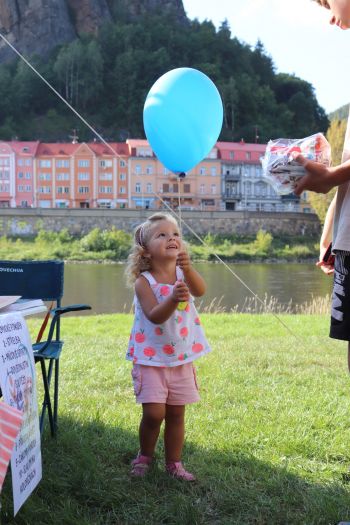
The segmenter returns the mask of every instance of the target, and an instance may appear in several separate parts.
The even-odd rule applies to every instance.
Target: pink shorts
[[[171,405],[185,405],[194,403],[200,400],[196,378],[195,366],[191,363],[166,368],[134,364],[132,372],[133,385],[137,403],[159,403]]]

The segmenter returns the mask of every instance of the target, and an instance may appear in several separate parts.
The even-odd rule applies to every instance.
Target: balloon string
[[[232,275],[251,293],[256,300],[262,304],[266,311],[266,305],[264,301],[254,292],[250,288],[240,276],[229,267],[227,263],[203,240],[191,227],[183,218],[180,218],[180,214],[178,214],[163,200],[161,196],[153,192],[170,211],[178,218],[179,222],[181,221],[194,236],[212,253],[219,262],[223,264]],[[298,339],[297,335],[292,331],[278,315],[273,312],[268,312],[272,314],[275,319],[279,321],[284,328],[293,336]]]
[[[0,31],[0,37],[37,76],[53,91],[81,121],[98,137],[100,141],[108,147],[113,153],[117,157],[121,157],[112,147],[89,123],[60,93],[47,81],[31,63],[11,44]]]
[[[182,234],[182,219],[181,200],[181,179],[182,178],[178,177],[178,201],[179,219],[179,225],[181,236]]]
[[[6,38],[0,31],[0,37],[18,56],[59,98],[101,141],[103,143],[111,150],[116,157],[121,157],[114,150],[111,145],[107,142],[71,104],[53,87],[37,70]],[[179,178],[178,194],[179,204],[179,213],[177,214],[162,198],[158,193],[151,191],[179,220],[180,230],[183,223],[202,244],[208,248],[211,252],[228,270],[255,298],[258,301],[266,308],[264,301],[255,293],[248,286],[212,249],[182,218],[181,207],[180,180]],[[296,334],[273,312],[270,313],[279,321],[290,334],[297,338]]]

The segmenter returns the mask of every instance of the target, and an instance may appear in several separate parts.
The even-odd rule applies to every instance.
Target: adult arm
[[[344,183],[350,181],[350,160],[336,167],[326,167],[325,165],[307,159],[301,155],[299,155],[294,159],[304,166],[307,173],[297,182],[294,192],[296,195],[300,195],[305,190],[313,191],[317,193],[328,193],[331,189]]]
[[[319,260],[317,264],[321,269],[324,273],[328,275],[334,272],[334,266],[323,263],[323,258],[332,239],[335,208],[337,195],[336,193],[330,204],[326,214],[324,225],[320,241],[320,255]]]

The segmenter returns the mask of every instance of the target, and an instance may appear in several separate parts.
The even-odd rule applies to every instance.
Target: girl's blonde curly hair
[[[152,232],[153,227],[161,221],[164,220],[170,221],[178,227],[178,223],[174,217],[171,214],[162,212],[157,212],[149,217],[145,222],[136,227],[134,231],[134,244],[128,258],[125,272],[127,283],[131,288],[142,272],[147,271],[151,269],[151,262],[149,258],[145,257],[145,251]]]

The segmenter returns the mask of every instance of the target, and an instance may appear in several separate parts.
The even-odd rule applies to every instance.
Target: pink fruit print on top
[[[135,334],[135,341],[138,343],[143,343],[145,340],[144,330],[141,330]]]
[[[160,326],[156,326],[158,327],[155,327],[154,331],[156,335],[160,336],[162,335],[164,331],[162,327]]]
[[[194,353],[198,353],[202,351],[204,348],[202,344],[200,343],[198,343],[194,342],[192,346],[192,350]]]
[[[150,347],[145,347],[147,348],[144,348],[143,352],[145,356],[150,358],[151,360],[156,354],[156,352],[154,348]]]
[[[189,332],[187,327],[185,326],[180,329],[180,336],[185,340],[188,335]]]
[[[165,285],[160,287],[160,295],[163,297],[165,297],[169,295],[170,293],[170,287]]]
[[[175,321],[177,324],[181,324],[181,323],[183,319],[181,315],[176,315],[175,317]]]
[[[178,356],[178,360],[180,361],[183,361],[187,359],[187,357],[188,357],[186,353],[182,353]]]
[[[188,302],[187,305],[184,309],[184,310],[187,314],[190,310],[190,305]]]
[[[129,355],[132,356],[134,355],[134,347],[131,347],[129,351]]]
[[[201,325],[201,323],[199,317],[196,317],[194,321],[195,325]]]
[[[136,364],[138,360],[139,359],[135,356],[133,359],[133,363]]]
[[[174,343],[169,343],[171,344],[165,344],[162,349],[165,354],[169,356],[170,356],[174,355],[175,351],[175,347]]]

